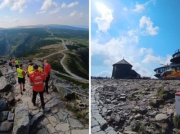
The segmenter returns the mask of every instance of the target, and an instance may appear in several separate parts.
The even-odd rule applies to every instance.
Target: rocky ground
[[[66,81],[60,80],[56,77],[53,74],[50,81],[50,90],[49,94],[44,93],[46,112],[42,111],[41,106],[39,95],[37,97],[37,107],[33,106],[31,101],[32,95],[32,87],[29,82],[27,77],[26,80],[26,87],[25,85],[26,90],[22,96],[20,93],[19,85],[17,82],[17,75],[15,71],[10,69],[7,65],[3,66],[1,64],[0,69],[0,134],[12,134],[10,133],[17,134],[89,134],[88,125],[87,121],[89,117],[88,110],[88,97],[83,97],[77,96],[70,90],[74,88],[78,90],[76,86],[73,86]],[[66,91],[68,88],[70,91]],[[67,100],[69,99],[74,99],[73,100]],[[85,121],[82,119],[86,119]]]
[[[175,105],[175,93],[180,90],[180,80],[140,80],[136,79],[136,80],[131,79],[127,80],[98,79],[92,79],[91,102],[91,112],[92,116],[91,121],[91,130],[92,134],[138,134],[180,134],[180,129],[177,129],[179,122],[180,124],[180,119],[173,120],[176,114]]]

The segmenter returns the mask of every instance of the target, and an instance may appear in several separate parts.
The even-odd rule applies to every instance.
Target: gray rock
[[[61,104],[61,101],[58,99],[55,98],[51,99],[48,103],[47,102],[45,106],[48,108],[51,108],[59,104]]]
[[[15,101],[15,100],[14,96],[11,92],[9,96],[8,94],[7,100],[11,106],[12,105],[13,105]]]
[[[2,90],[3,92],[5,88],[8,84],[6,78],[2,76],[1,78],[0,76],[0,93]]]
[[[141,119],[143,117],[139,114],[138,114],[133,117],[136,119]]]
[[[164,121],[168,119],[168,116],[165,114],[157,114],[155,117],[156,121]]]
[[[114,129],[111,127],[109,127],[105,130],[106,134],[117,134],[116,130],[115,132]]]
[[[24,104],[20,104],[16,107],[15,112],[15,117],[14,121],[13,134],[28,134],[29,132],[29,115],[28,104],[26,103],[22,103]]]
[[[8,121],[13,121],[14,119],[14,113],[10,112],[9,111],[8,117]]]
[[[37,123],[37,119],[38,121],[43,115],[43,113],[41,112],[37,114],[33,116],[33,117],[30,121],[30,126],[34,124],[36,121]]]
[[[37,134],[51,134],[44,128],[39,130],[38,129]]]
[[[125,131],[122,133],[127,134],[138,134],[136,132],[130,131]]]
[[[7,108],[7,102],[4,100],[0,100],[0,112],[6,110]]]
[[[67,120],[68,114],[64,114],[60,112],[57,113],[59,119],[62,121],[66,121]]]
[[[74,128],[84,128],[84,126],[81,122],[77,120],[72,118],[68,118],[68,121],[71,127]]]
[[[107,134],[103,131],[98,131],[100,132],[94,133],[97,134]]]
[[[91,121],[91,127],[94,127],[99,125],[99,124],[96,119],[92,118]]]
[[[94,133],[101,131],[100,126],[96,126],[91,128],[91,132]]]
[[[8,111],[4,111],[0,113],[0,122],[1,122],[7,119],[9,111],[8,113]]]
[[[0,132],[7,132],[12,130],[13,124],[12,122],[5,121],[1,123],[0,128]]]

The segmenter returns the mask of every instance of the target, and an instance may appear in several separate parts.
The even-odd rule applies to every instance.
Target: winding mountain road
[[[76,79],[82,82],[87,83],[90,81],[88,80],[76,75],[76,74],[73,73],[65,66],[64,61],[66,57],[66,54],[62,53],[64,52],[68,50],[68,49],[65,44],[64,40],[62,40],[62,43],[64,47],[64,50],[61,50],[57,52],[50,54],[41,58],[35,58],[36,60],[45,59],[49,57],[59,53],[63,54],[63,57],[60,61],[60,63],[64,69],[71,77],[70,78]],[[69,77],[69,76],[62,73],[58,73],[63,75],[68,77]]]

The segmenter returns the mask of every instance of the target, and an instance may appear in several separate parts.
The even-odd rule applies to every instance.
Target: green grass
[[[87,51],[82,52],[80,54],[80,52],[75,54],[69,53],[67,55],[67,59],[66,57],[65,63],[69,70],[73,73],[83,78],[88,79],[89,77],[89,60],[87,54],[88,54]]]
[[[71,82],[77,85],[83,86],[81,87],[84,89],[89,89],[89,83],[84,83],[79,81],[72,78],[67,77],[63,75],[59,74],[56,73],[55,75],[63,79]]]
[[[51,65],[53,69],[60,72],[61,73],[69,74],[64,70],[64,69],[62,65],[61,66],[60,61],[63,57],[63,54],[59,53],[60,54],[56,54],[47,58],[47,59]]]
[[[173,117],[173,123],[175,127],[176,128],[180,129],[180,115],[177,115]]]

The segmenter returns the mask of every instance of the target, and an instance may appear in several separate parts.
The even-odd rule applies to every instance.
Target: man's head
[[[38,69],[38,65],[36,63],[33,67],[36,72]]]
[[[23,64],[20,64],[19,67],[22,68],[23,68]]]
[[[44,65],[47,65],[48,64],[48,60],[46,58],[44,61]]]

